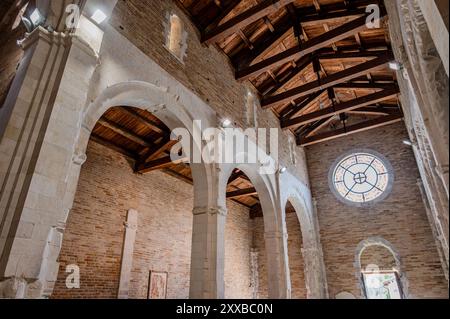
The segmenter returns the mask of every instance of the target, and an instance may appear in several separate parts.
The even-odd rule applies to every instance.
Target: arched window
[[[171,14],[169,18],[169,26],[167,34],[166,46],[169,51],[178,59],[182,62],[186,53],[187,46],[186,41],[187,37],[187,33],[185,32],[182,20],[175,14]]]
[[[392,167],[387,159],[380,154],[369,150],[362,150],[348,153],[338,159],[332,167],[330,171],[330,188],[339,200],[347,204],[363,206],[378,202],[386,198],[389,194],[392,188],[394,176]]]
[[[360,279],[361,288],[365,299],[403,299],[404,295],[402,281],[406,279],[401,272],[401,264],[399,255],[394,250],[389,243],[381,238],[371,238],[361,243],[358,248],[356,257],[357,275]]]

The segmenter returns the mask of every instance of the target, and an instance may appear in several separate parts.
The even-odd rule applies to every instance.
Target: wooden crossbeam
[[[305,100],[301,103],[295,106],[285,110],[281,115],[281,120],[286,120],[290,119],[294,116],[301,111],[305,109],[325,92],[324,90],[313,93],[312,95],[308,96],[306,100]]]
[[[251,49],[247,48],[239,52],[236,56],[232,58],[233,65],[238,69],[241,69],[250,65],[255,61],[269,52],[275,47],[279,45],[285,38],[289,34],[292,27],[292,21],[285,15],[274,27],[274,32],[262,37],[261,40],[253,44],[255,48]]]
[[[91,140],[98,144],[99,144],[108,148],[127,157],[127,158],[135,161],[137,157],[137,155],[121,147],[93,133],[91,135]]]
[[[355,83],[351,82],[347,83],[340,83],[334,86],[335,89],[387,89],[395,87],[397,85],[393,80],[392,83],[373,83],[369,82],[365,83]]]
[[[365,15],[327,32],[304,43],[301,47],[296,46],[272,57],[236,72],[236,80],[243,81],[260,74],[272,68],[315,52],[315,51],[352,36],[357,32],[360,32],[366,29],[367,16]]]
[[[121,112],[125,113],[132,118],[137,121],[138,121],[146,126],[150,129],[158,133],[169,133],[164,131],[166,130],[164,129],[155,123],[145,118],[135,111],[129,108],[125,107],[119,107],[117,108],[121,110]]]
[[[178,164],[184,163],[188,161],[188,158],[181,158],[177,160],[173,161],[172,160],[170,156],[169,156],[154,160],[144,164],[140,164],[136,165],[136,167],[135,172],[141,174],[149,173],[150,172],[161,169],[165,169]]]
[[[262,107],[265,109],[276,106],[282,103],[286,103],[292,100],[314,93],[314,92],[332,87],[340,83],[351,81],[353,79],[371,72],[380,68],[393,59],[393,55],[385,55],[342,71],[332,74],[325,78],[304,85],[274,96],[264,97],[261,103]]]
[[[300,125],[304,125],[337,115],[357,109],[363,107],[375,104],[395,96],[399,93],[399,88],[397,87],[394,89],[389,89],[385,90],[372,94],[349,101],[338,104],[333,107],[310,113],[294,119],[286,120],[281,122],[281,127],[285,129]]]
[[[126,138],[127,139],[145,147],[150,148],[152,147],[152,144],[148,142],[141,137],[126,129],[111,121],[106,119],[107,118],[101,118],[98,122],[101,126],[105,127]]]
[[[219,41],[236,32],[241,29],[242,29],[258,20],[279,10],[283,7],[290,3],[294,2],[296,0],[265,0],[258,4],[239,15],[218,26],[210,31],[206,33],[202,36],[202,42],[209,44]]]
[[[241,197],[256,195],[258,194],[255,188],[250,188],[246,189],[242,189],[230,192],[227,193],[227,199],[231,199]]]
[[[178,143],[178,140],[171,140],[169,135],[168,137],[168,135],[163,138],[162,142],[155,146],[150,149],[143,157],[142,163],[146,163],[151,161],[157,158],[163,153],[169,150],[175,145]]]
[[[316,135],[302,139],[303,138],[298,138],[297,145],[304,146],[308,146],[331,140],[345,136],[361,132],[380,127],[388,125],[402,121],[404,115],[400,112],[393,114],[353,125],[348,127],[340,128],[340,129]]]
[[[280,78],[282,79],[265,93],[265,95],[269,95],[274,93],[285,87],[292,79],[308,67],[313,61],[313,55],[309,55],[304,57],[297,62],[295,67],[291,69],[289,74]]]
[[[218,26],[237,6],[241,1],[242,0],[231,0],[226,7],[224,7],[218,17],[213,20],[205,29],[206,31],[204,32],[208,33],[209,32]]]
[[[278,77],[282,79],[278,83],[274,83],[269,79],[258,88],[261,93],[266,96],[271,95],[277,91],[281,89],[290,82],[290,80],[294,77],[313,61],[316,57],[320,60],[327,59],[335,59],[358,58],[373,58],[381,56],[388,54],[392,54],[390,50],[367,51],[347,52],[331,52],[327,49],[321,49],[315,53],[302,58],[297,62],[295,67],[291,69],[286,71]],[[304,65],[305,62],[309,64]]]
[[[377,50],[372,51],[364,50],[365,51],[347,52],[338,52],[322,53],[317,55],[318,60],[332,60],[337,59],[341,60],[344,59],[365,58],[370,58],[384,56],[390,54],[391,54],[392,50]]]
[[[367,115],[390,115],[395,113],[399,111],[398,107],[391,108],[375,107],[364,107],[351,111],[347,112],[348,114]]]

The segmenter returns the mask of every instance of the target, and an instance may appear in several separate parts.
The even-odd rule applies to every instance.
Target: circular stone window
[[[392,188],[394,176],[392,167],[387,159],[377,152],[365,150],[353,151],[344,155],[337,160],[330,171],[330,187],[338,199],[346,204],[360,206],[367,206],[383,200],[388,196]]]

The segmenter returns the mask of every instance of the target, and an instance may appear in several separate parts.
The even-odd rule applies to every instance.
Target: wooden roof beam
[[[211,44],[225,38],[230,35],[237,32],[240,29],[242,29],[255,22],[279,10],[283,7],[290,3],[294,2],[296,0],[264,0],[264,1],[222,24],[218,26],[210,31],[203,34],[202,38],[202,42],[207,44]]]
[[[136,165],[135,172],[141,174],[149,173],[150,172],[161,169],[166,169],[174,165],[184,163],[188,161],[188,158],[181,158],[174,161],[173,162],[171,158],[172,157],[169,156],[154,160],[144,164],[140,164]]]
[[[142,116],[134,110],[131,109],[126,107],[117,107],[124,113],[125,113],[132,118],[140,122],[145,125],[150,129],[158,133],[169,133],[171,132],[166,132],[165,129],[156,124]]]
[[[232,58],[233,65],[238,69],[244,68],[250,65],[260,58],[265,55],[282,42],[290,32],[292,28],[292,21],[285,15],[274,27],[274,32],[260,38],[262,39],[253,44],[254,48],[252,49],[245,49],[241,51]]]
[[[337,73],[332,74],[325,78],[304,85],[279,94],[274,96],[263,97],[261,104],[264,109],[270,108],[278,105],[282,103],[286,103],[290,101],[313,93],[322,90],[329,88],[341,83],[347,82],[385,66],[385,64],[392,60],[393,56],[389,54],[358,65]]]
[[[289,120],[300,112],[308,107],[320,97],[325,91],[326,90],[322,90],[314,93],[307,97],[307,99],[302,102],[294,107],[290,108],[286,110],[280,114],[282,121],[285,120]]]
[[[333,107],[328,108],[307,114],[297,118],[286,120],[281,122],[281,127],[284,129],[291,128],[300,125],[304,125],[321,120],[322,119],[337,115],[351,111],[362,107],[369,106],[393,97],[396,97],[400,92],[398,86],[394,89],[389,89],[385,90],[372,94],[349,101],[338,104]]]
[[[299,46],[294,47],[272,57],[248,67],[237,71],[236,74],[236,80],[243,81],[267,71],[272,68],[286,63],[292,60],[300,59],[302,57],[315,52],[315,51],[329,46],[332,44],[352,36],[356,33],[366,29],[367,15],[358,18],[308,41],[304,43],[301,47]]]
[[[109,141],[99,136],[94,133],[92,133],[90,139],[96,143],[101,145],[114,151],[123,155],[129,159],[136,161],[137,155]]]
[[[249,188],[247,189],[242,189],[230,192],[227,193],[227,199],[232,199],[240,197],[251,196],[256,195],[258,194],[255,188]]]
[[[297,142],[299,146],[308,146],[335,139],[357,133],[380,127],[388,125],[402,121],[404,115],[400,112],[397,113],[371,120],[356,124],[351,126],[320,134],[305,138],[298,138]]]
[[[98,122],[101,126],[105,127],[133,142],[147,148],[151,148],[152,144],[145,140],[141,137],[130,131],[107,119],[105,118],[101,118]]]
[[[206,31],[204,32],[208,33],[209,32],[218,26],[237,6],[241,1],[242,0],[231,0],[227,6],[222,9],[222,11],[219,16],[212,21],[205,29]]]

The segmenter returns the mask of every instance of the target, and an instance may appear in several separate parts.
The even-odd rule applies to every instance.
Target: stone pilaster
[[[101,30],[97,31],[95,38],[85,39],[79,31],[86,27],[96,30],[94,25],[85,23],[73,34],[50,32],[42,28],[35,29],[22,43],[24,50],[33,50],[30,62],[17,92],[9,92],[15,97],[10,118],[0,144],[0,281],[26,282],[24,293],[19,293],[13,297],[36,298],[50,297],[59,267],[57,260],[60,251],[65,224],[72,205],[77,183],[69,184],[69,181],[76,181],[82,164],[86,158],[85,153],[76,151],[84,105],[85,107],[91,79],[98,62],[98,55],[93,46],[93,40],[100,43],[103,34]],[[12,287],[22,287],[13,283]]]
[[[193,230],[190,284],[190,298],[195,299],[223,299],[225,294],[224,272],[225,260],[225,248],[224,244],[225,238],[225,229],[227,210],[222,207],[196,207],[193,212]]]
[[[125,224],[125,235],[122,256],[119,290],[118,295],[118,299],[129,299],[129,287],[131,279],[131,274],[133,261],[134,247],[138,225],[138,212],[135,210],[129,210],[127,216],[127,220]]]

